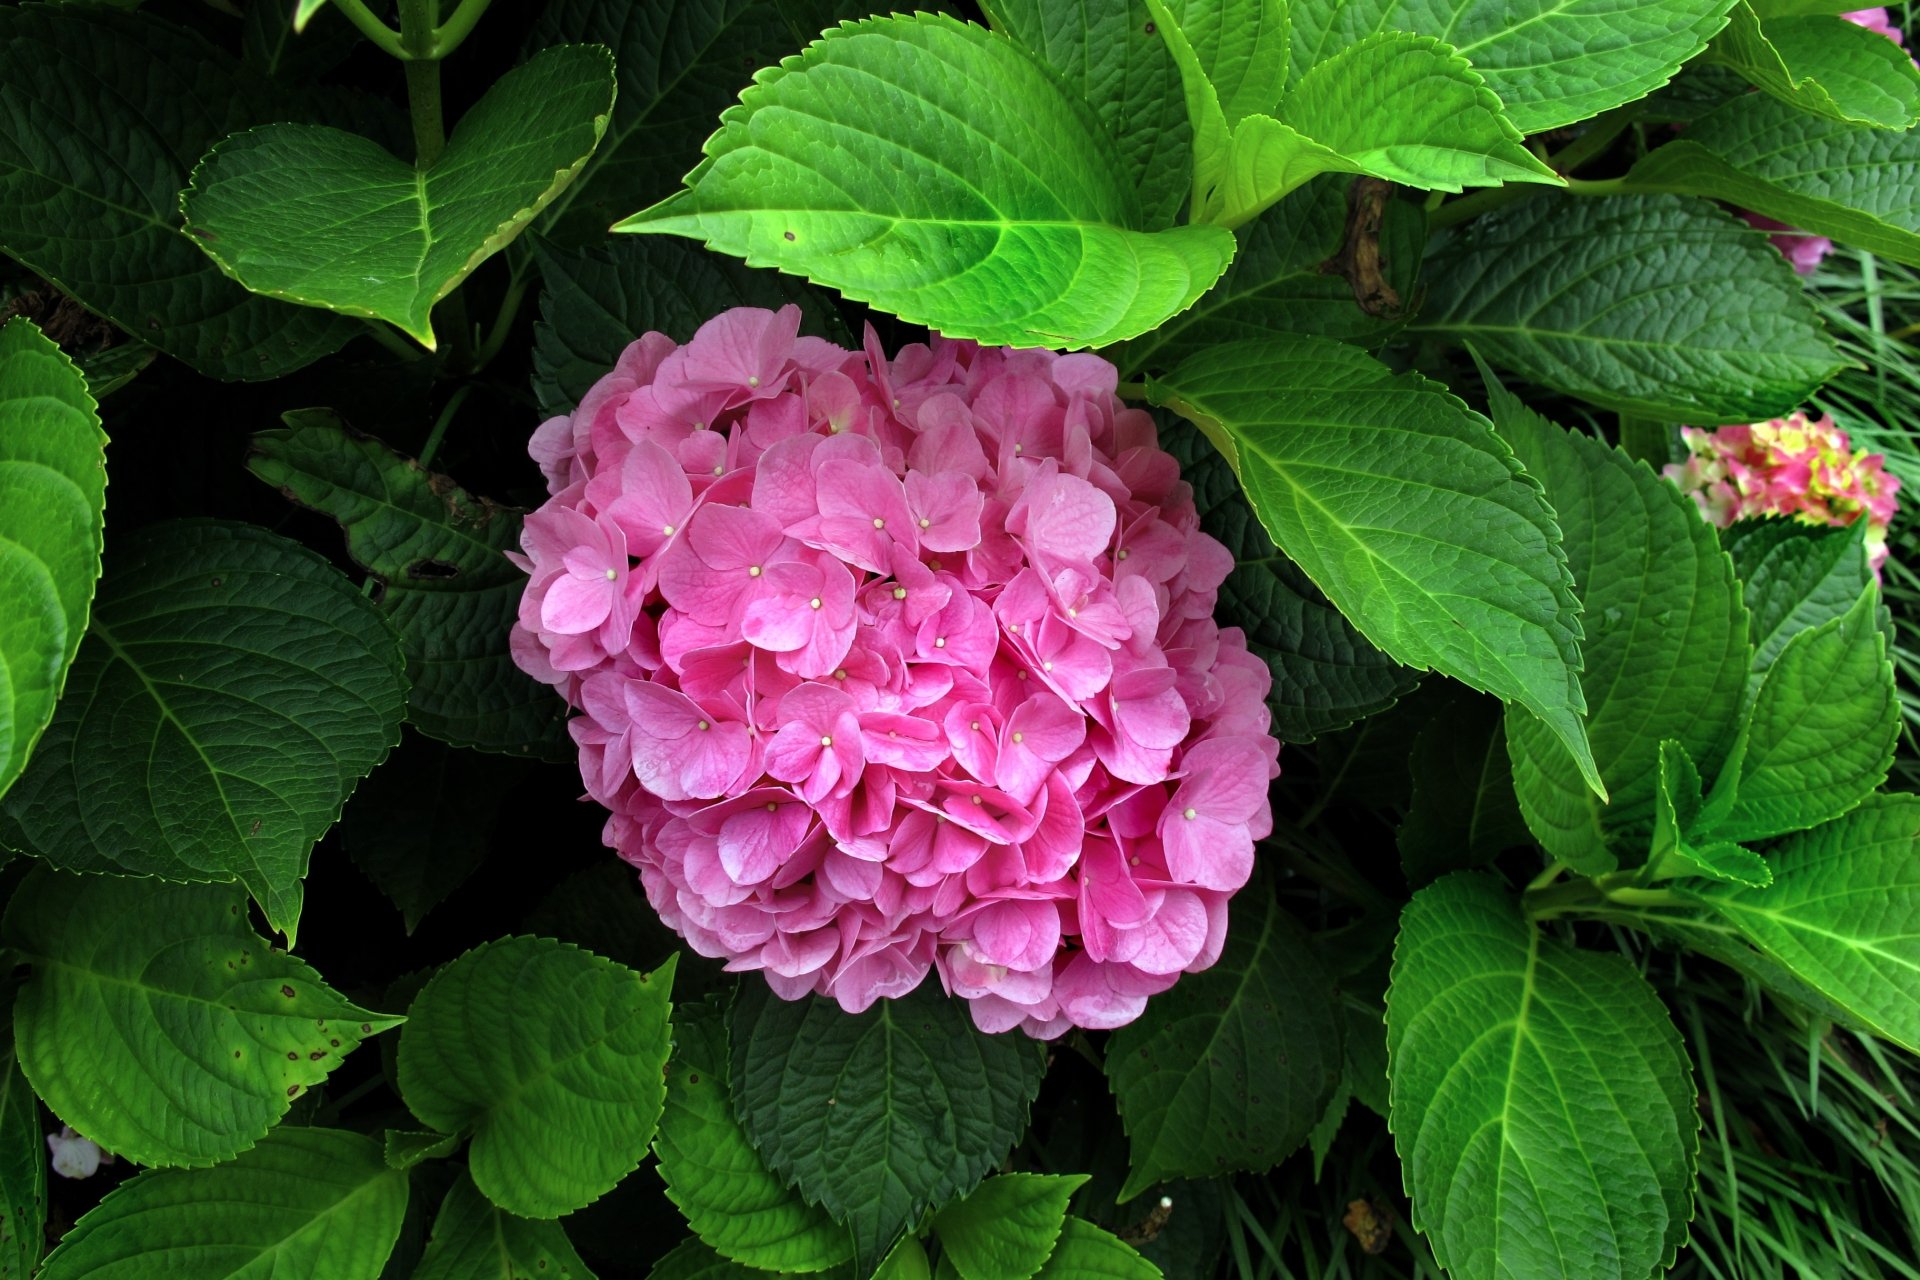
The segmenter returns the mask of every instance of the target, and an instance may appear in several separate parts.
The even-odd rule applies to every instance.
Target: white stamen
[[[829,735],[823,735],[820,740],[821,747],[831,747],[833,744],[833,738]]]
[[[873,520],[873,527],[877,530],[881,530],[886,527],[884,518],[876,517]]]
[[[1197,817],[1197,810],[1192,807],[1187,807],[1183,813],[1183,818],[1190,821]]]
[[[937,637],[934,642],[936,648],[944,649],[946,642],[946,637]]]
[[[1053,670],[1054,664],[1050,661],[1043,661],[1043,671],[1050,672]]]
[[[1016,455],[1023,454],[1023,445],[1016,443],[1013,450]]]
[[[762,566],[754,565],[749,568],[749,576],[756,578],[761,576],[763,572]]]
[[[1116,553],[1117,560],[1124,560],[1128,558],[1129,554],[1129,549],[1122,547]]]
[[[758,376],[750,375],[747,381],[750,388],[756,388],[760,386],[761,382]]]
[[[929,528],[931,522],[929,518],[923,517],[919,519],[919,528],[924,529]]]
[[[1071,619],[1077,618],[1078,614],[1077,608],[1068,607],[1067,616]]]
[[[766,811],[771,813],[777,811],[777,804],[773,802],[769,802],[766,806]]]
[[[617,580],[617,569],[609,567],[606,571],[605,575],[607,580],[612,581]]]
[[[667,524],[663,526],[663,535],[670,536],[674,534],[675,530],[675,526],[671,524]]]
[[[818,597],[810,598],[809,605],[812,610],[820,610],[823,606],[822,600]]]
[[[702,719],[697,722],[697,728],[702,731],[706,731],[710,729],[709,721]]]
[[[841,669],[836,669],[833,674],[833,678],[843,681],[848,678],[848,672],[843,668]]]
[[[976,805],[983,805],[984,803],[983,797],[977,794],[972,797],[972,802]]]
[[[1028,674],[1024,669],[1017,672],[1017,678],[1023,681],[1028,680]]]
[[[980,721],[975,720],[970,723],[970,731],[978,732],[980,729]]]
[[[1017,731],[1012,734],[1012,741],[1017,744],[1023,742],[1024,735],[1021,731]]]
[[[903,586],[895,586],[892,590],[893,597],[897,600],[903,600],[907,597],[908,593],[907,589]]]
[[[719,477],[724,475],[724,465],[716,465],[713,469],[713,475]]]

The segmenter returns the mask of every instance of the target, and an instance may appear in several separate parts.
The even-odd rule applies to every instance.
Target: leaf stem
[[[510,274],[508,284],[493,322],[474,354],[474,370],[483,369],[498,354],[510,332],[514,321],[517,317],[530,282],[530,259],[524,256],[516,258],[510,253]]]
[[[402,44],[401,36],[368,9],[362,0],[333,0],[334,8],[345,16],[371,42],[391,57],[405,61],[411,57]]]
[[[409,60],[404,65],[405,69],[409,108],[416,154],[416,168],[423,170],[429,168],[444,150],[445,138],[441,99],[439,64],[433,61]]]
[[[1627,104],[1593,120],[1585,132],[1558,152],[1547,157],[1546,163],[1562,176],[1571,174],[1583,165],[1605,153],[1637,118],[1637,104]]]
[[[423,353],[420,347],[400,337],[385,322],[365,320],[367,335],[391,352],[409,361],[419,358]]]
[[[460,0],[458,6],[446,22],[434,29],[432,41],[432,56],[436,59],[445,58],[455,51],[470,33],[480,18],[489,8],[491,0]]]
[[[1528,183],[1518,183],[1482,190],[1448,201],[1428,214],[1428,229],[1438,229],[1453,226],[1479,215],[1534,197],[1546,188],[1542,184]]]
[[[439,415],[417,459],[419,466],[423,469],[429,468],[451,421],[474,386],[470,381],[458,387],[453,393]]]

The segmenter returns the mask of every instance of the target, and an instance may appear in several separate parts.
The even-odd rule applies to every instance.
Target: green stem
[[[480,18],[489,8],[491,0],[461,0],[454,13],[433,32],[432,55],[435,59],[448,57],[469,35]]]
[[[388,55],[401,60],[408,60],[411,56],[403,47],[400,35],[382,21],[368,9],[362,0],[333,0],[334,8],[341,13],[371,42]]]
[[[510,261],[510,277],[494,321],[474,354],[474,366],[476,370],[485,368],[503,347],[522,304],[530,282],[530,259],[523,257]]]
[[[458,387],[451,396],[439,415],[417,459],[418,463],[423,470],[429,468],[451,422],[461,405],[473,388],[474,383],[468,382]]]
[[[1567,179],[1566,189],[1568,193],[1585,197],[1601,197],[1631,193],[1635,188],[1631,187],[1625,177],[1596,180]]]
[[[383,322],[365,320],[367,334],[390,352],[410,361],[419,357],[422,353],[418,346],[402,338]]]
[[[1427,216],[1430,230],[1453,226],[1479,215],[1536,196],[1546,188],[1541,184],[1518,183],[1482,190],[1446,202]]]
[[[404,64],[417,167],[423,169],[430,167],[442,153],[445,143],[444,121],[442,111],[439,65],[436,61],[410,60]]]

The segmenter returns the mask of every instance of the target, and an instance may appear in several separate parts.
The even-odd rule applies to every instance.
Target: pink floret
[[[1116,400],[1117,371],[1100,357],[998,349],[939,339],[886,356],[870,329],[859,353],[797,334],[799,311],[724,312],[681,347],[653,332],[633,344],[572,415],[543,423],[529,445],[553,496],[527,520],[519,563],[530,575],[511,649],[521,667],[568,699],[586,792],[610,811],[605,840],[638,870],[652,906],[700,953],[760,973],[782,998],[824,994],[852,1013],[914,990],[932,970],[987,1032],[1021,1028],[1034,1037],[1127,1024],[1182,974],[1213,965],[1224,944],[1228,900],[1251,876],[1255,843],[1272,830],[1268,785],[1279,771],[1266,703],[1272,672],[1211,615],[1232,556],[1200,529],[1193,498],[1147,415]]]

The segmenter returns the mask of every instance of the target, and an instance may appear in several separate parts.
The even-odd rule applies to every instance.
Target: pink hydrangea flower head
[[[1769,240],[1788,261],[1796,273],[1802,276],[1811,276],[1834,246],[1829,238],[1800,231],[1790,225],[1750,211],[1742,211],[1741,216],[1755,228],[1769,232]]]
[[[1842,13],[1841,17],[1850,22],[1888,38],[1897,45],[1904,47],[1903,33],[1900,29],[1892,27],[1888,9],[1884,7],[1877,7]]]
[[[1118,401],[1116,370],[1099,357],[987,348],[938,338],[887,356],[870,330],[859,352],[798,335],[798,311],[738,309],[714,317],[683,347],[656,333],[638,339],[572,415],[542,424],[530,444],[552,496],[526,523],[518,563],[530,574],[511,647],[519,666],[567,698],[587,793],[609,810],[606,841],[637,869],[652,905],[698,952],[758,972],[785,999],[818,992],[855,1013],[935,976],[989,1032],[1020,1028],[1038,1037],[1126,1024],[1181,975],[1211,966],[1223,948],[1227,901],[1251,876],[1255,843],[1272,829],[1267,787],[1279,771],[1266,703],[1272,672],[1211,615],[1232,557],[1200,528],[1192,496],[1146,414]]]
[[[1871,565],[1877,577],[1888,555],[1887,529],[1898,508],[1899,478],[1885,470],[1883,455],[1854,453],[1848,435],[1827,416],[1812,420],[1802,411],[1786,418],[1716,429],[1681,428],[1689,456],[1684,462],[1668,465],[1663,473],[1693,497],[1706,518],[1722,529],[1741,519],[1785,516],[1810,524],[1845,527],[1864,520]]]

